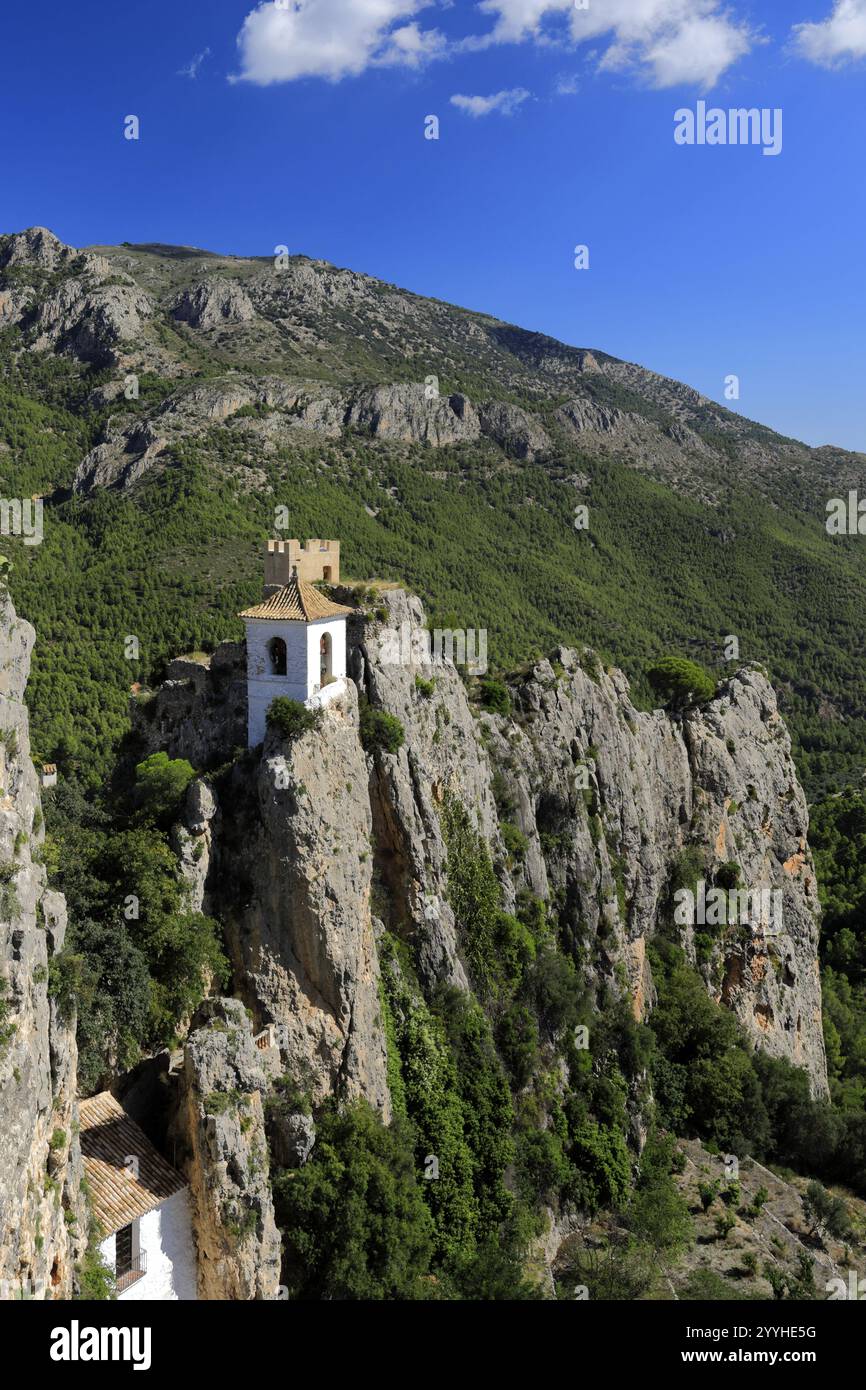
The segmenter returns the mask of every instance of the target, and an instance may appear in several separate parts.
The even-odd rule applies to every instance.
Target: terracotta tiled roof
[[[105,1235],[110,1235],[159,1206],[187,1185],[182,1176],[167,1163],[137,1124],[126,1113],[108,1091],[80,1102],[80,1141],[84,1168],[89,1186],[92,1209]],[[126,1166],[129,1158],[137,1160],[133,1171]]]
[[[354,611],[348,607],[334,603],[326,597],[312,585],[294,576],[289,583],[261,603],[240,613],[239,617],[266,620],[292,620],[308,622],[330,617],[340,617]]]

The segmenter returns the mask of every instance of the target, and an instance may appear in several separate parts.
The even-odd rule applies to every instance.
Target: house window
[[[133,1227],[131,1223],[116,1233],[116,1274],[119,1279],[131,1272],[133,1260]]]
[[[287,671],[287,662],[286,643],[282,638],[274,637],[268,645],[271,673],[275,675],[285,675]]]
[[[143,1277],[146,1271],[146,1253],[140,1249],[140,1240],[139,1219],[135,1221],[117,1231],[115,1238],[115,1269],[116,1289],[119,1294]]]

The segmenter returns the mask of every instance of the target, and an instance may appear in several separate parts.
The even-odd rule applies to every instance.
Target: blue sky
[[[250,0],[150,0],[146,7],[99,0],[7,6],[2,32],[0,231],[43,223],[73,245],[155,240],[243,254],[270,254],[280,244],[651,367],[723,400],[725,377],[739,375],[742,412],[800,439],[866,450],[864,235],[866,224],[866,0],[591,0],[583,11],[570,0],[491,0],[422,6],[417,0],[305,0],[255,7]],[[674,112],[704,99],[713,107],[782,108],[783,149],[769,158],[758,145],[682,146],[674,143]],[[124,140],[124,116],[140,117],[140,140]],[[590,269],[573,269],[575,245],[589,245]],[[423,138],[427,115],[439,118],[439,140]]]

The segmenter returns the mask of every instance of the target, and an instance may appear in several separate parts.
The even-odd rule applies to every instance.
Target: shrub
[[[511,699],[507,687],[500,681],[488,677],[480,680],[478,688],[480,701],[486,708],[503,715],[509,714],[511,709]]]
[[[716,1180],[712,1182],[700,1181],[698,1185],[699,1198],[701,1203],[702,1211],[707,1212],[714,1201],[719,1192],[719,1182]]]
[[[497,1028],[497,1042],[499,1051],[517,1089],[522,1089],[531,1079],[539,1057],[539,1035],[535,1018],[525,1006],[515,1003],[502,1017]]]
[[[640,1299],[652,1289],[657,1276],[657,1263],[651,1248],[621,1241],[613,1241],[601,1249],[579,1245],[575,1241],[566,1243],[564,1256],[557,1271],[557,1288],[559,1296],[564,1299],[574,1299],[576,1286],[585,1286],[592,1301],[632,1302]]]
[[[360,736],[363,747],[368,752],[380,750],[390,753],[396,753],[405,741],[405,732],[402,724],[398,718],[384,711],[373,708],[369,703],[365,702],[361,707],[360,722]]]
[[[308,709],[303,703],[284,696],[278,696],[271,703],[267,712],[266,719],[267,725],[277,731],[284,739],[291,740],[320,727],[322,715],[320,710]]]
[[[500,833],[506,850],[510,860],[515,863],[521,862],[525,855],[528,845],[527,839],[517,826],[509,822],[503,822],[500,826]]]
[[[609,1206],[620,1207],[626,1198],[632,1183],[631,1165],[625,1137],[621,1129],[613,1125],[601,1124],[588,1115],[571,1128],[569,1153],[573,1166],[573,1173],[570,1194],[580,1207],[593,1211]]]
[[[828,1193],[818,1181],[811,1181],[802,1200],[804,1213],[811,1226],[813,1234],[828,1234],[840,1240],[850,1234],[851,1224],[847,1208],[843,1200]]]
[[[654,1132],[649,1137],[643,1151],[637,1185],[627,1211],[627,1223],[638,1238],[658,1252],[673,1252],[684,1248],[692,1240],[692,1226],[688,1208],[671,1175],[671,1170],[674,1160],[674,1140],[669,1136]]]

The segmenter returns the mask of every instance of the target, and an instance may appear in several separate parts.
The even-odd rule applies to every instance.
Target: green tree
[[[670,656],[661,659],[646,669],[645,676],[654,693],[673,709],[680,710],[694,704],[704,703],[715,697],[716,683],[710,674],[697,664],[685,658]]]
[[[432,1291],[424,1284],[433,1247],[433,1223],[416,1179],[411,1140],[399,1121],[387,1129],[366,1102],[359,1101],[341,1110],[332,1102],[327,1103],[317,1122],[317,1138],[313,1153],[300,1170],[279,1172],[273,1182],[277,1216],[282,1233],[291,1298],[299,1299],[336,1299],[381,1300],[424,1298]]]
[[[170,759],[165,752],[155,752],[136,765],[134,797],[139,809],[139,818],[142,822],[163,825],[176,816],[182,798],[196,774],[191,764],[186,759]]]

